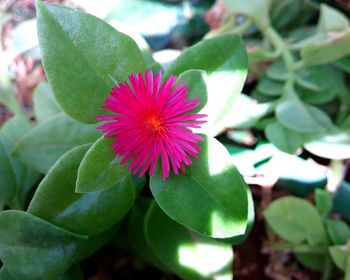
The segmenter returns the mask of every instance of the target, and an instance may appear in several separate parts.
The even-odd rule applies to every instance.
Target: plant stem
[[[262,31],[266,37],[271,43],[275,48],[276,50],[280,50],[282,52],[282,56],[286,65],[287,69],[292,72],[294,69],[295,62],[291,52],[289,50],[287,45],[279,34],[273,27],[270,26],[263,30]]]

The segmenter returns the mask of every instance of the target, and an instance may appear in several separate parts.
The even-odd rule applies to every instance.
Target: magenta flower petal
[[[197,142],[205,140],[201,136],[193,133],[189,128],[198,128],[206,121],[202,120],[206,115],[189,112],[199,105],[199,98],[189,99],[187,94],[189,90],[183,83],[175,87],[176,77],[172,76],[162,84],[162,72],[157,73],[155,77],[149,69],[145,74],[130,75],[128,82],[120,83],[111,90],[111,94],[107,97],[103,108],[114,113],[97,117],[99,121],[108,121],[97,128],[105,132],[105,137],[115,137],[112,148],[116,151],[115,155],[122,158],[121,164],[129,163],[129,170],[142,176],[148,171],[149,175],[153,175],[157,161],[161,159],[162,171],[162,176],[164,180],[169,176],[171,168],[176,175],[179,169],[185,174],[185,165],[189,166],[193,163],[190,157],[196,158],[201,148]]]

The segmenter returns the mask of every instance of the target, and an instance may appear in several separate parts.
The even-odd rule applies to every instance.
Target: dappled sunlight
[[[230,229],[231,231],[232,236],[237,236],[243,234],[244,234],[247,224],[247,220],[245,219],[239,220],[233,219],[228,217],[224,215],[219,211],[212,211],[210,219],[211,232],[216,232],[214,233],[218,236],[225,236],[225,230]],[[219,230],[222,229],[222,232]],[[231,202],[234,203],[234,201]]]
[[[196,271],[201,275],[207,277],[211,276],[211,279],[219,280],[232,279],[230,268],[231,267],[226,265],[229,264],[233,261],[233,257],[232,250],[226,246],[219,244],[207,244],[199,242],[195,244],[184,244],[179,246],[178,251],[179,263],[184,266]]]
[[[217,143],[213,141],[208,141],[207,152],[208,161],[207,159],[209,174],[211,176],[213,176],[218,175],[224,173],[232,167],[230,160],[223,160],[223,156],[228,153],[226,151],[223,146],[222,148],[222,152],[218,152],[218,143]]]
[[[200,131],[212,136],[217,135],[223,128],[227,114],[230,110],[233,105],[235,100],[238,95],[233,93],[239,93],[241,89],[241,83],[240,83],[246,74],[245,69],[236,69],[233,76],[231,71],[217,71],[209,75],[205,79],[206,83],[208,92],[208,100],[206,106],[202,109],[201,113],[208,114],[207,122]]]

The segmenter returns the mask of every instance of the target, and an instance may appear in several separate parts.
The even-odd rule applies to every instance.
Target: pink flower
[[[129,169],[141,176],[149,170],[149,176],[153,175],[157,161],[160,157],[162,166],[162,177],[164,181],[169,175],[171,167],[177,176],[179,168],[185,173],[185,165],[192,165],[191,157],[196,158],[201,148],[197,142],[205,140],[201,136],[193,133],[189,128],[197,128],[206,121],[198,120],[206,116],[189,112],[199,105],[199,97],[189,100],[187,94],[190,89],[185,87],[185,82],[175,87],[176,77],[172,76],[162,84],[162,72],[158,73],[154,76],[151,70],[147,70],[144,76],[140,73],[129,75],[130,82],[120,83],[111,90],[111,94],[106,99],[104,109],[111,111],[113,115],[107,115],[96,117],[102,121],[110,121],[97,128],[106,133],[104,137],[115,137],[113,147],[116,156],[122,157],[121,164],[130,162]]]

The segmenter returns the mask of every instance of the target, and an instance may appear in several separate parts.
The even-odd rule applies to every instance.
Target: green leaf
[[[343,14],[338,10],[326,4],[321,4],[320,11],[320,15],[317,28],[317,32],[323,33],[332,32],[339,32],[343,31],[349,27],[349,21],[345,15]]]
[[[236,35],[223,35],[215,38],[204,40],[185,50],[170,66],[165,76],[174,75],[179,75],[186,70],[195,69],[204,70],[207,76],[205,80],[208,92],[208,100],[206,105],[203,109],[203,113],[207,114],[207,123],[202,126],[201,132],[211,135],[215,135],[224,129],[227,114],[230,110],[237,96],[242,90],[247,73],[247,57],[244,43],[240,37]]]
[[[336,96],[340,96],[343,94],[347,94],[348,89],[345,83],[344,75],[345,74],[338,70],[333,67],[325,66],[319,66],[315,67],[303,68],[296,73],[297,91],[300,94],[300,98],[305,102],[315,104],[320,104],[333,100]]]
[[[305,149],[314,154],[321,157],[333,159],[337,159],[341,160],[350,158],[350,134],[340,130],[335,130],[331,132],[316,133],[310,134],[304,134],[303,136],[305,144],[304,145]]]
[[[104,102],[104,97],[108,95],[113,85],[109,81],[109,74],[119,81],[127,80],[129,74],[144,71],[146,64],[141,52],[134,41],[124,34],[119,32],[103,21],[95,17],[67,7],[37,1],[38,31],[43,63],[47,77],[53,89],[56,99],[64,111],[72,117],[83,122],[96,123],[96,116],[106,113],[100,108]]]
[[[269,225],[276,233],[286,240],[295,244],[299,244],[305,241],[309,244],[313,245],[320,244],[328,244],[327,235],[321,219],[315,207],[306,200],[294,197],[285,197],[273,201],[264,212],[263,214]]]
[[[318,254],[302,253],[295,253],[295,256],[299,262],[300,262],[305,266],[313,270],[321,271],[324,267],[324,258],[323,256]]]
[[[309,44],[302,48],[300,53],[303,62],[305,66],[309,66],[316,65],[325,64],[339,59],[346,55],[350,54],[350,28],[349,28],[342,32],[331,32],[322,38],[315,41]]]
[[[31,124],[27,119],[19,117],[13,117],[2,126],[0,132],[0,138],[11,164],[14,173],[16,177],[17,187],[17,198],[20,203],[20,206],[24,209],[27,204],[26,198],[31,189],[40,178],[42,174],[25,165],[17,159],[10,154],[13,148],[22,136],[32,128]]]
[[[14,197],[17,191],[17,186],[15,174],[12,168],[11,163],[7,155],[3,146],[0,137],[0,179],[1,177],[0,184],[0,212],[6,204]]]
[[[244,234],[236,236],[231,238],[223,239],[218,239],[216,240],[235,245],[245,242],[251,232],[252,229],[254,224],[255,217],[254,202],[253,198],[252,193],[249,187],[246,188],[247,193],[248,203],[248,221],[246,229]]]
[[[287,153],[292,154],[293,154],[301,147],[302,143],[302,139],[299,134],[285,127],[278,122],[275,122],[268,124],[265,130],[265,134],[268,140],[272,143],[280,150]]]
[[[271,6],[272,1],[270,0],[256,0],[244,1],[228,0],[224,0],[225,5],[228,7],[231,12],[236,13],[243,14],[253,18],[256,23],[259,27],[261,29],[263,29],[270,25],[270,19],[269,14]]]
[[[335,61],[333,65],[344,71],[348,73],[350,73],[350,56],[345,56],[347,57],[344,57],[336,61]]]
[[[289,74],[289,73],[282,59],[279,59],[271,65],[268,69],[266,73],[267,77],[268,77],[273,80],[280,81],[285,81],[287,78]]]
[[[232,270],[233,254],[231,245],[220,242],[207,238],[189,230],[173,221],[154,203],[150,208],[147,214],[145,224],[146,236],[150,246],[158,257],[175,273],[183,279],[195,280],[206,279],[233,279]]]
[[[317,132],[329,130],[334,128],[332,122],[328,116],[321,110],[314,106],[308,105],[302,102],[297,96],[292,95],[288,95],[276,106],[276,116],[279,122],[284,126],[292,130],[299,132]]]
[[[44,82],[37,86],[34,91],[33,100],[34,111],[36,119],[38,123],[42,123],[46,121],[52,117],[53,116],[61,112],[62,111],[54,98],[52,90],[50,86],[47,82]]]
[[[186,168],[186,174],[182,174],[176,175],[172,174],[164,181],[161,175],[161,169],[158,164],[155,173],[151,178],[150,185],[153,196],[161,208],[173,219],[191,229],[207,236],[219,238],[226,238],[244,234],[247,226],[248,204],[247,199],[246,186],[241,176],[232,162],[230,155],[222,144],[213,138],[205,137],[205,141],[200,143],[203,150],[199,153],[199,159],[193,159],[193,164]]]
[[[33,51],[35,49],[33,48],[38,49],[38,48],[37,26],[36,19],[29,19],[19,23],[14,29],[12,35],[12,51],[14,52],[14,56],[16,56],[20,55],[29,51]]]
[[[315,195],[316,207],[318,212],[323,219],[326,219],[331,211],[333,206],[333,194],[325,190],[317,189],[315,191]]]
[[[333,246],[329,247],[329,252],[333,261],[339,269],[343,270],[344,271],[348,270],[348,266],[350,262],[349,260],[350,258],[350,243],[349,241],[346,245],[338,246]]]
[[[127,165],[120,165],[121,158],[115,156],[115,151],[111,147],[113,144],[113,138],[104,138],[102,137],[94,143],[94,144],[88,151],[84,157],[79,167],[76,188],[76,192],[81,193],[97,191],[108,188],[113,186],[122,180],[128,172]]]
[[[0,213],[0,257],[7,271],[16,279],[30,280],[45,279],[52,280],[56,279],[72,265],[82,245],[87,240],[85,236],[74,234],[40,219],[28,213],[14,210],[6,211]]]
[[[257,90],[263,94],[269,96],[280,96],[282,92],[283,84],[277,81],[272,80],[266,77],[263,77],[259,82],[257,86]]]
[[[153,251],[149,245],[146,239],[145,230],[145,217],[150,205],[153,200],[139,197],[136,201],[131,211],[129,220],[128,229],[128,238],[131,249],[138,255],[148,262],[160,269],[165,271],[169,269],[167,269],[164,264],[161,260]]]
[[[8,272],[4,266],[2,266],[0,270],[0,280],[16,280],[16,279],[12,277],[10,273]]]
[[[79,165],[90,145],[78,146],[65,154],[59,159],[41,182],[29,206],[28,211],[33,214],[56,225],[76,233],[88,235],[93,235],[106,230],[122,218],[127,212],[132,205],[134,200],[134,189],[132,182],[131,175],[127,175],[121,182],[105,190],[81,194],[75,193],[76,178]]]
[[[201,70],[191,69],[185,71],[179,75],[178,80],[177,79],[178,84],[185,82],[187,88],[188,86],[189,90],[188,95],[189,100],[194,98],[199,97],[199,99],[200,105],[192,110],[191,109],[191,113],[196,113],[198,112],[206,105],[208,96],[207,90],[206,79],[206,75],[205,71]]]
[[[342,245],[346,244],[347,242],[350,238],[350,227],[344,222],[340,220],[334,220],[328,219],[326,222],[326,227],[331,240],[333,244]]]
[[[78,122],[62,113],[60,113],[44,123],[37,126],[28,132],[17,144],[14,150],[14,155],[24,162],[42,173],[46,173],[59,157],[69,150],[79,145],[93,142],[103,134],[96,129],[96,125],[89,125]]]

